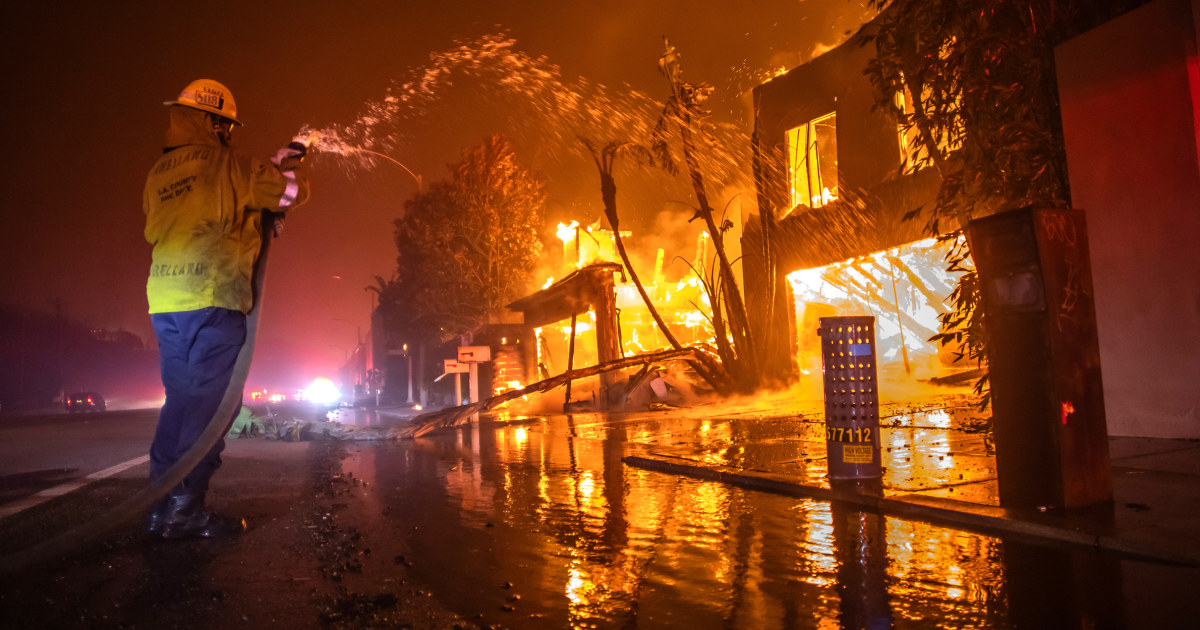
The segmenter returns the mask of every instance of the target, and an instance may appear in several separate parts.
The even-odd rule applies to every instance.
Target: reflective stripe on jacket
[[[269,162],[244,156],[221,144],[200,111],[177,105],[170,108],[171,120],[167,135],[168,150],[151,169],[144,191],[143,208],[146,218],[145,237],[153,246],[152,262],[147,283],[149,313],[189,311],[212,306],[248,312],[252,305],[251,273],[261,245],[261,210],[285,211],[307,199],[307,181],[295,171],[282,171]]]

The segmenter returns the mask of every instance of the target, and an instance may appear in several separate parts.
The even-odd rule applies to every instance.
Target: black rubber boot
[[[168,497],[164,497],[152,503],[146,514],[145,523],[145,528],[146,532],[152,535],[160,535],[163,531],[168,504]]]
[[[216,514],[205,507],[203,493],[186,493],[169,497],[163,522],[162,533],[163,538],[173,539],[188,538],[218,538],[234,535],[244,531],[246,526],[244,520],[225,517]]]

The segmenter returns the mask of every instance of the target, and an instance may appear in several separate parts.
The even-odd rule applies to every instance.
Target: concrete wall
[[[1073,205],[1087,213],[1109,435],[1200,438],[1200,129],[1200,70],[1197,58],[1200,0],[1158,0],[1058,46],[1056,57]]]

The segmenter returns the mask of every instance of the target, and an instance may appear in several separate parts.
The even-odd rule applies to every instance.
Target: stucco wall
[[[1200,189],[1197,116],[1200,103],[1200,73],[1197,66],[1197,0],[1159,0],[1060,45],[1056,53],[1073,206],[1087,211],[1106,407],[1110,435],[1200,438]]]

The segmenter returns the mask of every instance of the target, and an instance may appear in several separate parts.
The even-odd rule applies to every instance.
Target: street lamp
[[[407,361],[407,404],[411,405],[414,404],[413,393],[412,357],[412,353],[408,351],[408,343],[404,343],[402,348],[406,355]]]

